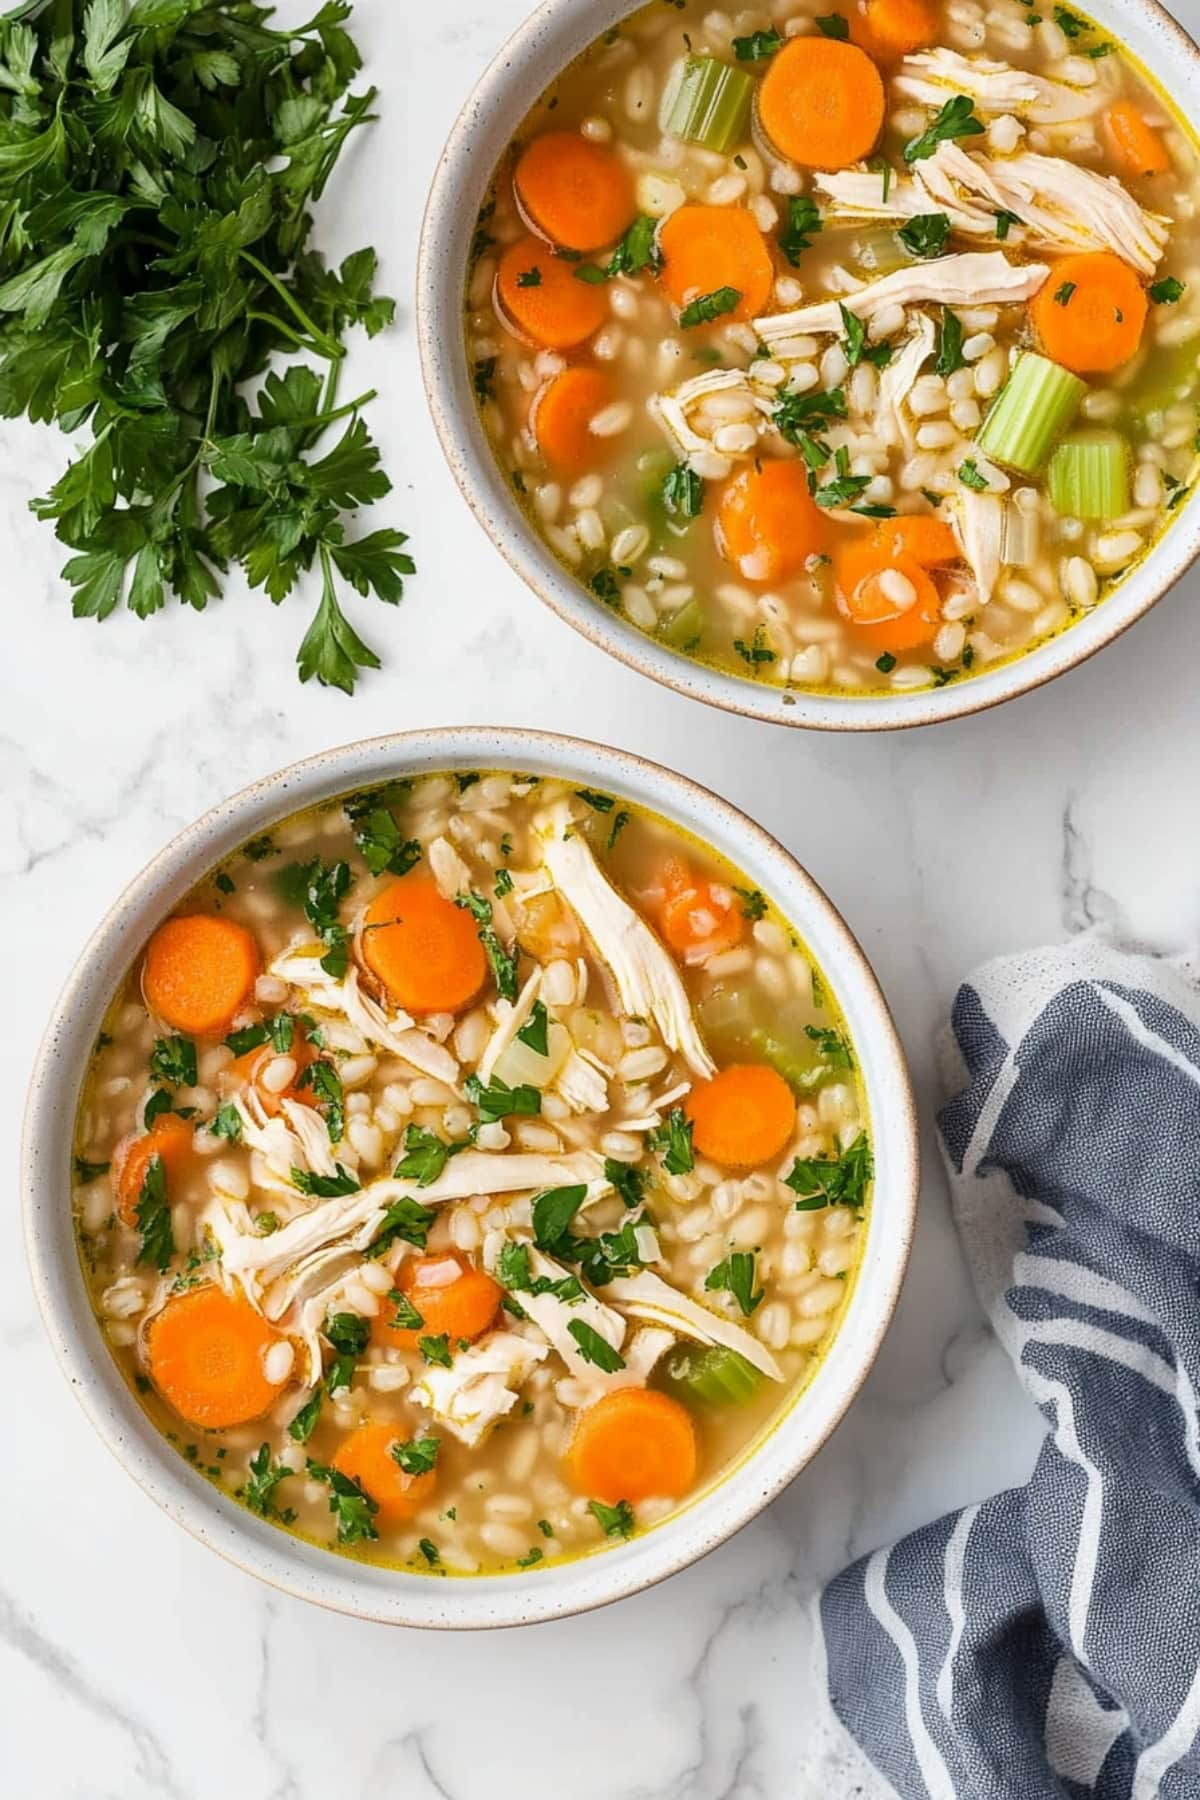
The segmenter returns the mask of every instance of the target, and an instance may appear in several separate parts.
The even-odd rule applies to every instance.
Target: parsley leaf
[[[568,1322],[567,1331],[574,1341],[581,1359],[607,1373],[615,1373],[625,1367],[624,1358],[601,1336],[597,1330],[582,1319],[573,1319]]]
[[[379,1505],[365,1493],[358,1481],[334,1468],[319,1464],[310,1458],[306,1465],[309,1477],[330,1486],[329,1510],[337,1519],[337,1542],[344,1546],[377,1539],[378,1533],[373,1523]]]
[[[541,1091],[530,1084],[524,1083],[511,1087],[495,1075],[486,1087],[476,1075],[469,1075],[463,1085],[467,1097],[479,1110],[481,1124],[494,1123],[511,1116],[537,1116],[541,1109]]]
[[[393,1288],[388,1291],[387,1297],[394,1307],[393,1317],[387,1322],[390,1328],[408,1330],[419,1330],[425,1323],[423,1316],[409,1298],[401,1290]]]
[[[1168,276],[1151,284],[1148,289],[1149,298],[1156,304],[1173,304],[1179,301],[1185,290],[1185,284],[1174,277]]]
[[[635,276],[648,269],[655,273],[661,268],[663,260],[657,246],[657,221],[644,215],[636,218],[615,250],[607,266],[581,262],[572,271],[576,279],[593,285],[602,283],[620,275]]]
[[[753,32],[748,35],[732,38],[732,46],[736,59],[744,61],[764,60],[774,55],[783,45],[785,40],[778,30],[772,28]]]
[[[417,1347],[423,1359],[428,1364],[449,1369],[452,1365],[452,1357],[449,1346],[449,1333],[434,1334],[418,1337]]]
[[[288,1427],[289,1436],[296,1442],[305,1444],[311,1436],[319,1417],[323,1399],[322,1390],[318,1388],[295,1416]]]
[[[986,491],[988,487],[988,480],[978,469],[974,459],[969,457],[959,467],[957,471],[957,477],[962,484],[974,491],[981,492]]]
[[[548,1033],[549,1019],[545,1004],[540,1000],[536,1000],[533,1004],[528,1021],[516,1032],[517,1039],[537,1054],[544,1057],[548,1055]]]
[[[345,1125],[344,1094],[340,1074],[331,1062],[318,1058],[304,1068],[296,1080],[297,1090],[310,1090],[319,1101],[319,1108],[325,1120],[331,1143],[336,1144],[343,1140]]]
[[[471,892],[457,895],[454,904],[470,912],[476,924],[477,932],[501,997],[514,1002],[517,995],[517,957],[506,951],[492,923],[493,913],[491,903],[483,896]]]
[[[736,308],[742,296],[740,291],[730,286],[724,286],[710,293],[699,296],[684,307],[679,317],[680,327],[686,329],[712,322]]]
[[[849,36],[849,28],[848,23],[844,16],[835,13],[831,15],[818,16],[815,21],[822,34],[828,38],[845,42]]]
[[[410,1123],[406,1128],[404,1143],[404,1155],[394,1169],[395,1178],[416,1181],[420,1187],[429,1186],[441,1175],[449,1158],[468,1146],[469,1140],[451,1144],[444,1142],[431,1131]]]
[[[440,1440],[434,1436],[391,1444],[391,1456],[405,1473],[414,1476],[430,1472],[436,1464],[440,1448]]]
[[[811,247],[812,240],[822,229],[822,220],[818,208],[810,196],[801,195],[788,197],[786,222],[778,237],[779,247],[791,266],[799,266],[801,252]]]
[[[422,1206],[410,1197],[403,1196],[390,1203],[369,1248],[369,1254],[375,1257],[380,1255],[398,1239],[409,1243],[419,1249],[424,1249],[429,1229],[436,1216],[434,1210]]]
[[[234,1102],[226,1102],[218,1110],[207,1127],[211,1135],[236,1143],[242,1141],[243,1129],[241,1116]]]
[[[734,885],[734,891],[742,901],[742,916],[748,920],[755,921],[763,919],[767,911],[767,900],[759,889],[750,889]]]
[[[934,371],[945,378],[966,365],[962,354],[963,328],[960,319],[949,307],[943,306],[938,338],[938,345]]]
[[[938,257],[944,253],[950,229],[950,221],[946,213],[932,213],[915,216],[899,229],[897,235],[904,246],[914,255],[920,257]]]
[[[628,1501],[620,1500],[614,1506],[595,1500],[589,1500],[588,1507],[606,1536],[628,1539],[632,1536],[635,1526],[634,1513]]]
[[[680,1107],[670,1109],[664,1125],[649,1134],[647,1140],[651,1148],[664,1151],[663,1166],[668,1174],[677,1175],[689,1172],[694,1166],[692,1143],[692,1125]]]
[[[797,1158],[784,1183],[800,1196],[795,1209],[806,1212],[841,1203],[859,1210],[864,1203],[866,1189],[873,1172],[873,1163],[866,1135],[860,1132],[848,1147],[833,1157]]]
[[[956,95],[944,104],[922,134],[904,146],[904,161],[909,165],[932,156],[941,142],[983,134],[984,126],[975,115],[971,98],[964,95]]]
[[[575,1185],[548,1190],[539,1195],[533,1203],[532,1218],[535,1242],[543,1250],[554,1251],[559,1245],[578,1210],[588,1195],[586,1185]]]
[[[197,1064],[195,1044],[191,1039],[181,1036],[155,1039],[149,1062],[149,1070],[154,1077],[172,1087],[197,1085]]]
[[[141,1237],[136,1263],[150,1265],[165,1273],[176,1252],[170,1209],[167,1200],[165,1165],[160,1155],[153,1155],[148,1162],[139,1197],[134,1208],[136,1224]]]
[[[368,794],[354,796],[343,805],[351,824],[356,843],[372,875],[390,873],[400,877],[409,873],[421,859],[422,851],[419,841],[404,836],[386,799],[387,790],[375,790]]]
[[[336,1173],[333,1177],[291,1167],[291,1180],[299,1192],[307,1196],[324,1199],[348,1196],[360,1191],[361,1185],[357,1179],[339,1163],[335,1163]]]
[[[276,1507],[274,1499],[275,1491],[279,1484],[295,1472],[287,1465],[272,1462],[270,1444],[264,1441],[249,1463],[250,1475],[237,1495],[250,1509],[261,1517],[281,1519],[290,1523],[294,1513],[285,1519]]]
[[[753,1253],[740,1251],[733,1253],[711,1269],[705,1279],[705,1289],[712,1292],[727,1291],[733,1296],[742,1314],[748,1318],[761,1303],[764,1297],[764,1290],[754,1290],[755,1260]]]
[[[604,1176],[611,1184],[627,1209],[633,1210],[642,1204],[649,1177],[646,1172],[635,1166],[606,1157],[604,1164]]]
[[[665,476],[661,489],[664,509],[669,515],[690,519],[699,516],[703,507],[704,491],[703,480],[685,463],[677,463]]]

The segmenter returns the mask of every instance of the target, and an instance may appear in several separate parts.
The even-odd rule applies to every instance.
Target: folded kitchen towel
[[[1050,1428],[1029,1484],[967,1508],[861,1560],[832,1582],[820,1601],[831,1701],[841,1721],[904,1800],[1189,1800],[1200,1796],[1200,990],[1183,966],[1086,940],[988,964],[958,992],[947,1049],[948,1100],[939,1121],[957,1220],[973,1276],[1000,1340]]]

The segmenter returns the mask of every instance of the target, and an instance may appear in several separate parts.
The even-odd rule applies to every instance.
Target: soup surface
[[[353,1554],[438,1573],[531,1567],[618,1541],[660,1520],[741,1457],[809,1379],[847,1301],[869,1200],[872,1164],[858,1067],[833,995],[771,899],[677,828],[608,794],[506,773],[465,771],[394,783],[291,818],[217,868],[154,934],[114,1002],[90,1068],[77,1123],[75,1205],[84,1268],[104,1335],[151,1417],[200,1472],[265,1518]]]
[[[1196,144],[1120,44],[1073,9],[1008,0],[847,0],[784,0],[744,11],[716,10],[705,0],[655,0],[605,36],[539,100],[499,168],[476,232],[467,292],[467,345],[486,431],[536,529],[596,599],[676,650],[756,682],[848,692],[944,685],[1025,651],[1094,607],[1158,536],[1195,477],[1200,300]]]

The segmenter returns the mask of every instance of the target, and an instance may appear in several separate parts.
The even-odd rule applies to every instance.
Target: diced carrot
[[[931,515],[911,514],[880,521],[876,527],[873,539],[886,556],[909,556],[924,568],[940,567],[961,560],[962,552],[954,533],[946,522]]]
[[[720,322],[749,320],[763,312],[770,299],[775,273],[766,240],[751,212],[743,208],[689,204],[674,210],[660,227],[658,242],[663,261],[662,284],[673,303],[681,312],[691,300],[730,287],[740,295],[736,308],[722,315]]]
[[[530,234],[507,247],[500,259],[495,286],[496,305],[503,321],[526,341],[551,349],[566,350],[581,344],[599,330],[609,316],[608,300],[604,285],[588,283],[575,278],[574,271],[578,265],[558,257],[542,242]]]
[[[162,1161],[169,1188],[171,1180],[185,1171],[192,1157],[194,1137],[193,1127],[176,1113],[159,1114],[148,1132],[130,1142],[117,1159],[116,1178],[117,1212],[122,1222],[128,1226],[136,1224],[136,1210],[151,1160],[157,1156]]]
[[[834,571],[840,609],[855,628],[858,643],[872,650],[894,654],[931,642],[941,624],[939,594],[929,575],[914,558],[881,551],[876,542],[861,540],[841,546],[834,556]],[[889,573],[902,577],[903,583],[887,580]]]
[[[365,912],[362,939],[363,955],[367,965],[404,1009],[421,1013],[459,1011],[475,997],[487,977],[487,960],[470,913],[443,897],[432,878],[416,872],[393,881],[372,900]]]
[[[698,1458],[695,1424],[683,1404],[655,1390],[630,1387],[612,1391],[580,1414],[568,1451],[568,1467],[577,1490],[608,1505],[623,1500],[633,1504],[652,1497],[678,1498],[689,1491],[695,1479]]]
[[[1160,132],[1149,124],[1133,102],[1126,100],[1115,103],[1105,111],[1104,120],[1115,152],[1129,175],[1135,178],[1165,173],[1172,164]]]
[[[331,1460],[332,1466],[342,1474],[356,1481],[378,1508],[380,1519],[388,1523],[401,1523],[411,1519],[431,1499],[438,1483],[435,1471],[410,1476],[400,1466],[391,1453],[393,1445],[404,1440],[394,1424],[376,1421],[359,1424],[341,1443]]]
[[[309,1042],[303,1026],[297,1021],[293,1027],[293,1041],[287,1054],[296,1063],[296,1075],[283,1091],[273,1091],[264,1086],[260,1078],[266,1068],[279,1054],[270,1043],[260,1045],[236,1058],[221,1071],[217,1081],[225,1093],[239,1092],[252,1086],[262,1110],[269,1117],[277,1116],[285,1099],[316,1108],[319,1098],[310,1084],[299,1085],[302,1074],[318,1057]]]
[[[220,1429],[256,1420],[272,1405],[285,1383],[269,1381],[265,1371],[265,1355],[280,1338],[248,1301],[227,1294],[218,1286],[209,1283],[172,1297],[147,1327],[146,1342],[150,1375],[161,1396],[189,1423],[209,1429]]]
[[[785,580],[802,572],[809,557],[825,553],[829,524],[811,497],[804,465],[800,460],[769,460],[732,476],[720,490],[715,527],[717,547],[724,559],[737,568],[744,580],[765,585]]]
[[[194,914],[170,919],[156,930],[146,950],[142,988],[150,1010],[175,1030],[200,1038],[224,1035],[236,1013],[249,999],[262,966],[258,946],[248,929],[228,918],[205,914]]]
[[[774,1159],[784,1150],[795,1129],[797,1111],[792,1091],[782,1076],[767,1065],[735,1064],[723,1069],[709,1081],[695,1085],[685,1103],[685,1111],[692,1122],[694,1147],[704,1156],[724,1167],[747,1170]]]
[[[1052,262],[1048,276],[1030,304],[1031,322],[1046,356],[1078,374],[1108,373],[1128,361],[1139,347],[1147,312],[1147,298],[1141,282],[1132,267],[1110,251],[1071,254]]]
[[[557,131],[535,138],[520,156],[514,174],[514,188],[521,211],[532,228],[559,246],[582,253],[615,244],[633,222],[637,212],[632,176],[615,151],[571,131]]]
[[[860,0],[860,4],[850,10],[849,25],[851,38],[878,61],[891,62],[913,52],[929,47],[937,41],[939,27],[937,10],[926,0]]]
[[[658,915],[662,935],[672,950],[689,962],[704,960],[710,955],[735,947],[744,935],[744,918],[732,892],[701,877],[683,859],[672,857],[664,866],[661,877],[664,896]]]
[[[808,37],[792,39],[773,59],[758,91],[758,118],[765,133],[781,156],[804,167],[831,171],[843,169],[869,156],[879,136],[885,113],[884,87],[878,68],[862,48],[844,40]]]
[[[397,1307],[385,1299],[371,1326],[372,1341],[383,1347],[417,1349],[419,1337],[447,1334],[452,1345],[463,1339],[473,1341],[492,1326],[502,1298],[502,1288],[484,1272],[472,1266],[466,1258],[454,1252],[408,1258],[397,1277],[397,1288],[420,1314],[422,1323],[418,1328],[393,1325]]]
[[[556,375],[536,393],[531,413],[531,423],[540,451],[551,466],[568,475],[598,467],[615,446],[616,438],[598,436],[590,430],[591,420],[613,401],[617,389],[610,373],[591,366],[573,366]]]

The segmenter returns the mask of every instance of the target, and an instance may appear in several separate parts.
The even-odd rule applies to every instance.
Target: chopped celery
[[[1028,475],[1039,473],[1057,437],[1069,425],[1086,390],[1086,384],[1075,375],[1034,352],[1022,352],[984,422],[976,441],[978,449],[991,460]]]
[[[1053,452],[1047,471],[1048,492],[1056,511],[1063,516],[1083,519],[1106,520],[1121,516],[1130,509],[1129,456],[1125,440],[1116,431],[1093,431],[1073,434],[1064,439]]]
[[[762,1386],[763,1376],[739,1354],[723,1347],[699,1348],[687,1345],[671,1352],[663,1364],[662,1385],[677,1398],[710,1406],[739,1405],[751,1400]]]
[[[688,601],[671,618],[660,625],[658,635],[673,648],[683,648],[694,647],[699,641],[703,633],[704,620],[700,605],[693,599]]]
[[[1194,339],[1185,344],[1157,347],[1151,350],[1139,374],[1136,387],[1125,394],[1125,407],[1129,416],[1144,424],[1150,416],[1195,397],[1200,378],[1200,352]]]
[[[754,82],[746,73],[710,56],[688,55],[675,67],[664,91],[658,120],[661,131],[723,155],[743,140],[748,122]]]

